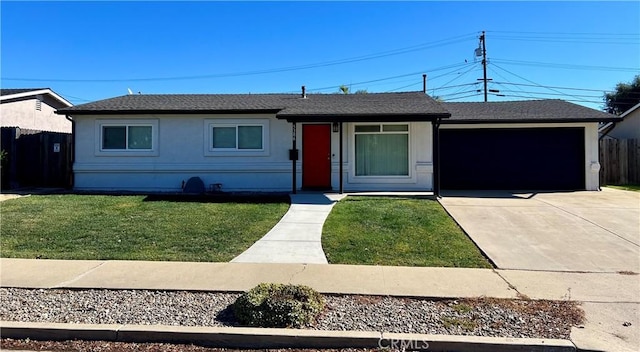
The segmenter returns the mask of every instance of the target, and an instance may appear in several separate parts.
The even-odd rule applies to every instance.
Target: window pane
[[[152,126],[129,126],[128,143],[128,149],[152,149]]]
[[[238,149],[263,149],[262,138],[262,126],[238,126]]]
[[[355,126],[355,132],[380,132],[380,126],[378,125],[359,125]]]
[[[356,144],[355,148],[356,160],[356,176],[389,176],[408,175],[408,134],[371,134],[369,135],[356,135]]]
[[[236,149],[236,127],[213,127],[213,138],[212,144],[213,148],[229,148]]]
[[[102,149],[118,149],[122,150],[126,149],[126,126],[103,126],[102,133]]]
[[[408,125],[383,125],[383,131],[386,132],[404,131],[408,131]]]

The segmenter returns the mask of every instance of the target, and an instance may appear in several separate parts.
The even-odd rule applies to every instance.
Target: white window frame
[[[269,156],[269,119],[204,119],[204,156]],[[239,149],[238,144],[238,128],[243,126],[260,126],[262,129],[262,148],[258,149]],[[236,131],[236,148],[213,148],[213,129],[217,127],[235,127]]]
[[[415,175],[412,168],[415,158],[412,146],[412,124],[408,122],[394,123],[386,123],[355,123],[351,125],[350,158],[353,162],[350,163],[349,183],[376,183],[380,182],[387,183],[410,183],[415,182]],[[407,165],[408,175],[356,175],[356,134],[408,134],[408,147],[407,151],[408,155]],[[379,124],[380,128],[379,132],[356,132],[356,126],[370,126]],[[383,132],[383,125],[400,125],[407,126],[407,131],[393,131]]]
[[[158,126],[159,124],[157,119],[97,119],[95,125],[95,156],[158,156]],[[128,134],[128,128],[132,126],[138,126],[151,127],[152,131],[151,130],[152,145],[151,149],[103,149],[103,127],[125,127]]]

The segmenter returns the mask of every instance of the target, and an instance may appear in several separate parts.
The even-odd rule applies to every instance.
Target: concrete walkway
[[[278,223],[263,237],[244,252],[231,261],[235,263],[295,263],[324,264],[328,263],[322,248],[321,239],[323,225],[335,203],[346,195],[314,193],[291,194],[291,205],[288,211]]]
[[[517,298],[526,296],[532,299],[573,300],[582,302],[587,321],[583,328],[573,328],[570,338],[579,349],[605,351],[638,351],[640,343],[640,276],[614,273],[573,273],[507,270],[448,268],[294,264],[201,263],[179,262],[118,261],[76,261],[13,259],[1,258],[0,263],[0,286],[30,288],[119,289],[185,290],[204,291],[245,291],[262,282],[276,282],[308,285],[323,293],[405,296],[439,298],[488,297],[505,298]]]

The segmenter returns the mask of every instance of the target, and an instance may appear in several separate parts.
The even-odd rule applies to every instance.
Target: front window
[[[263,125],[231,125],[211,124],[211,146],[212,150],[263,150]]]
[[[409,176],[409,126],[406,124],[368,124],[368,125],[355,125],[355,176]]]
[[[148,125],[102,125],[102,150],[152,150],[152,126]]]

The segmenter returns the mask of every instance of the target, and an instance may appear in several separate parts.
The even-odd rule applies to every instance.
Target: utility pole
[[[482,56],[483,75],[483,79],[477,79],[483,81],[484,91],[484,102],[488,102],[488,81],[492,79],[487,79],[487,69],[486,48],[485,31],[483,31],[479,38],[480,42],[479,41],[479,46],[476,50],[476,56]]]
[[[483,69],[484,93],[484,101],[486,102],[488,101],[487,88],[487,69],[486,52],[485,31],[483,31],[481,37],[480,35],[480,39],[482,46],[482,53],[483,57],[482,61]]]

